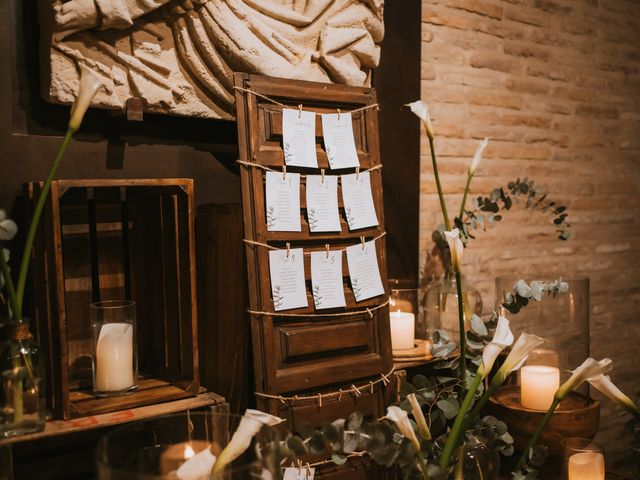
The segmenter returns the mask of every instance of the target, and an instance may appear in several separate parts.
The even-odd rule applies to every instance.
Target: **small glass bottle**
[[[45,428],[46,414],[45,358],[40,347],[32,338],[29,328],[27,320],[8,325],[8,339],[2,345],[0,349],[0,373],[1,377],[0,406],[0,438],[7,438],[41,431]]]
[[[136,306],[134,301],[109,300],[90,304],[90,311],[93,334],[93,388],[95,396],[112,396],[129,394],[138,388],[138,371],[136,329]]]

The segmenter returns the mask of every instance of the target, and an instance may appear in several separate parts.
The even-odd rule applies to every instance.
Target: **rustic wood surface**
[[[193,183],[191,179],[111,180],[54,180],[34,250],[33,281],[36,332],[49,353],[49,396],[51,409],[57,418],[79,417],[181,398],[199,393],[194,217],[195,213]],[[90,302],[109,299],[131,299],[136,302],[138,363],[141,376],[140,389],[127,396],[97,398],[92,395],[91,365],[92,335],[89,311]],[[28,184],[24,190],[29,199],[27,216],[41,184]]]
[[[254,315],[251,319],[257,391],[273,394],[301,391],[342,382],[355,382],[359,379],[388,371],[391,367],[391,356],[388,311],[386,307],[373,312],[373,319],[367,314],[332,318],[312,317],[296,319],[275,315]],[[244,165],[241,169],[245,239],[280,247],[291,241],[291,247],[303,246],[305,251],[324,250],[327,243],[334,249],[356,244],[361,236],[371,239],[384,232],[384,211],[382,201],[382,170],[371,171],[372,190],[380,226],[350,232],[343,218],[342,233],[310,234],[305,213],[305,200],[301,202],[302,232],[268,232],[265,219],[264,170]],[[308,110],[324,113],[335,112],[337,108],[346,111],[377,103],[374,89],[294,81],[242,74],[236,74],[236,85],[270,97],[295,108],[301,103]],[[240,159],[280,170],[285,163],[281,144],[281,107],[249,93],[238,91],[236,95],[240,153]],[[255,311],[274,312],[269,279],[268,248],[248,245],[246,249],[250,308]],[[377,116],[375,108],[353,114],[354,135],[361,168],[366,169],[380,164],[378,141]],[[348,271],[343,265],[346,311],[373,307],[385,302],[387,295],[356,303],[348,279]],[[316,127],[318,163],[320,168],[328,168],[327,156],[322,147],[322,130],[319,116]],[[382,280],[386,287],[386,251],[384,241],[379,241],[376,246]],[[317,313],[308,287],[309,307],[286,312],[312,315]],[[320,170],[287,166],[287,171],[305,174],[319,174]],[[305,279],[309,282],[310,269],[307,263]],[[305,198],[303,176],[301,199]],[[353,168],[339,173],[352,173]],[[326,174],[335,174],[335,171],[327,170]]]

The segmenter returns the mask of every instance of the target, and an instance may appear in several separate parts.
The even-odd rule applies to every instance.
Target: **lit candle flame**
[[[187,460],[191,458],[195,455],[195,453],[191,445],[186,445],[184,449],[184,459]]]

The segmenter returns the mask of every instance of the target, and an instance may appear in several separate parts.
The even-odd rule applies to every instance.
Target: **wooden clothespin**
[[[289,251],[291,251],[290,247],[290,243],[288,241],[286,244],[286,257],[289,258],[291,252]]]
[[[283,180],[286,180],[286,173],[287,175],[286,169],[286,165],[283,165],[282,169],[283,171]]]
[[[325,244],[326,256],[327,260],[329,258],[330,250],[330,246],[329,244]]]
[[[299,104],[299,113],[298,117],[301,118],[303,105],[301,104]]]
[[[355,170],[356,176],[356,182],[359,179],[360,169],[359,165],[357,168],[356,166],[356,172]]]
[[[310,465],[307,461],[306,468],[306,479],[309,480],[310,480],[311,476],[311,472]]]
[[[341,111],[338,107],[337,112],[338,117],[337,115],[338,122],[339,120],[340,122],[341,115]]]
[[[321,169],[321,183],[324,183],[325,177],[325,169]]]
[[[360,237],[361,241],[362,249],[364,252],[365,248],[365,236],[362,236]]]

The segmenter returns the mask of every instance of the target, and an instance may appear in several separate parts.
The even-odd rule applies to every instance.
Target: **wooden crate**
[[[68,418],[92,415],[187,397],[199,393],[193,182],[189,179],[161,179],[157,180],[61,180],[53,182],[34,250],[33,276],[34,296],[34,317],[38,339],[49,355],[49,398],[51,411],[56,418]],[[140,385],[137,391],[127,396],[96,398],[91,392],[91,328],[88,306],[96,300],[131,299],[137,303],[137,339]],[[27,184],[26,195],[32,206],[40,188],[40,184]]]
[[[350,283],[345,258],[343,267],[346,308],[330,311],[337,316],[324,316],[314,310],[314,302],[311,296],[309,258],[304,259],[309,307],[276,313],[272,302],[269,275],[268,249],[254,244],[246,246],[250,310],[261,313],[251,315],[256,390],[270,394],[291,394],[366,378],[389,372],[392,366],[388,309],[385,305],[387,294],[356,303]],[[334,113],[338,108],[345,112],[376,104],[375,89],[280,79],[239,73],[235,78],[235,84],[243,89],[236,92],[240,160],[280,171],[285,162],[282,144],[282,106],[269,101],[264,96],[294,108],[303,103],[304,109],[324,113]],[[255,166],[241,166],[244,226],[246,240],[283,248],[288,241],[292,247],[303,247],[305,252],[324,250],[326,243],[335,249],[359,243],[362,236],[370,240],[384,235],[384,213],[382,197],[382,169],[371,170],[372,190],[379,226],[350,232],[346,223],[341,195],[338,194],[342,231],[331,233],[310,233],[306,215],[305,174],[319,174],[321,168],[327,169],[325,174],[354,173],[355,169],[329,170],[327,156],[323,148],[321,119],[318,115],[316,124],[318,168],[287,167],[287,171],[301,173],[301,232],[268,232],[265,220],[264,170]],[[363,170],[380,166],[376,108],[369,108],[353,114],[353,129],[360,166]],[[382,239],[376,246],[383,285],[387,285],[385,243]],[[258,398],[258,406],[277,414],[276,405]],[[286,316],[291,313],[301,315],[297,317]]]

